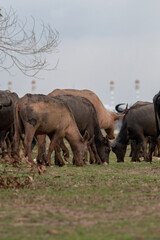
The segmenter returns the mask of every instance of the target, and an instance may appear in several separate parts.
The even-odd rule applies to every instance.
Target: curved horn
[[[119,103],[121,104],[117,104],[115,107],[115,110],[120,113],[121,113],[125,110],[121,110],[120,111],[119,106],[124,105],[126,104],[124,103]]]
[[[122,114],[126,113],[126,112],[128,109],[128,104],[127,104],[125,109],[123,110],[121,110],[120,111],[119,106],[124,105],[126,104],[124,103],[120,103],[122,104],[118,104],[115,106],[115,110],[120,113],[124,113]]]

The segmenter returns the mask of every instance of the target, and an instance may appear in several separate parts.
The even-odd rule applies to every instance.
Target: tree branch
[[[45,25],[42,21],[41,26],[41,30],[39,36],[36,31],[36,26],[34,17],[32,17],[32,26],[30,30],[28,30],[28,23],[27,19],[23,22],[19,20],[17,14],[11,7],[8,13],[5,9],[0,9],[0,66],[1,70],[6,70],[10,72],[13,67],[15,66],[23,73],[28,76],[32,77],[38,74],[42,70],[52,70],[56,67],[50,67],[46,59],[46,55],[55,52],[58,46],[59,42],[59,35],[58,31],[54,30],[48,25]],[[9,66],[5,66],[8,59],[12,62]]]

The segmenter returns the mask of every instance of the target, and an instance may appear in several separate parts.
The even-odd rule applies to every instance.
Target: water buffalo
[[[19,153],[19,147],[20,135],[22,134],[23,128],[25,133],[24,142],[24,146],[25,156],[28,156],[28,160],[33,166],[34,164],[31,153],[31,145],[34,135],[39,135],[44,134],[48,135],[51,141],[49,147],[47,158],[47,162],[50,166],[50,159],[52,151],[57,147],[58,140],[65,137],[70,144],[72,149],[76,165],[81,166],[83,165],[83,161],[86,156],[88,149],[87,142],[88,144],[88,134],[86,131],[84,137],[82,137],[75,122],[73,115],[71,111],[65,102],[59,99],[53,98],[40,94],[27,94],[18,100],[16,107],[15,114],[15,120],[14,153]]]
[[[16,103],[17,102],[19,97],[18,96],[17,94],[8,90],[2,91],[1,89],[0,92],[0,142],[2,151],[2,155],[4,158],[6,146],[7,144],[7,148],[10,144],[12,147],[13,135],[13,131],[14,115],[14,111]],[[7,149],[7,152],[9,152],[9,149]]]
[[[134,141],[135,141],[134,148],[132,152],[132,161],[139,161],[139,154],[143,148],[144,160],[147,161],[152,161],[152,154],[154,150],[155,146],[156,138],[157,137],[156,130],[155,120],[154,109],[153,103],[139,101],[134,104],[126,113],[122,121],[122,126],[118,135],[115,141],[111,144],[112,150],[116,155],[117,157],[117,161],[119,162],[123,162],[129,140]],[[152,143],[150,146],[149,157],[147,154],[146,137],[148,137],[149,135],[152,139]]]
[[[47,95],[50,95],[48,96],[64,95],[69,94],[71,95],[84,97],[88,99],[94,106],[97,113],[98,120],[99,122],[100,128],[105,130],[109,139],[115,139],[114,130],[116,122],[124,116],[124,114],[118,114],[114,112],[110,111],[105,108],[103,104],[100,100],[98,96],[93,92],[89,90],[68,89],[67,89],[56,89]]]
[[[18,99],[18,95],[16,93],[8,91],[9,90],[3,91],[1,89],[0,94],[0,131],[6,130],[13,124],[14,120],[14,111],[15,105]]]
[[[160,116],[160,90],[153,98],[154,110],[155,114],[155,118],[157,131],[157,136],[160,135],[160,128],[159,124]]]
[[[105,138],[102,134],[97,117],[96,111],[92,103],[87,99],[83,97],[78,96],[66,95],[59,95],[54,98],[63,100],[69,107],[71,110],[74,116],[76,123],[81,134],[83,135],[87,129],[91,139],[94,135],[94,141],[92,141],[91,146],[91,148],[89,145],[90,159],[90,163],[95,163],[93,162],[102,163],[109,163],[110,144],[107,135]],[[94,160],[94,156],[95,158],[97,160]]]

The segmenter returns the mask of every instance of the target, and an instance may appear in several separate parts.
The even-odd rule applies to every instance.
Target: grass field
[[[76,167],[71,164],[61,167],[53,165],[47,169],[46,173],[39,175],[37,171],[30,171],[26,163],[22,163],[21,168],[16,168],[0,162],[0,177],[5,180],[6,185],[0,187],[0,240],[16,240],[20,239],[35,240],[47,240],[51,239],[70,240],[117,240],[142,239],[149,240],[160,239],[160,160],[153,158],[153,163],[131,163],[130,158],[126,156],[124,163],[117,163],[115,155],[111,152],[109,166],[92,165],[81,167]]]

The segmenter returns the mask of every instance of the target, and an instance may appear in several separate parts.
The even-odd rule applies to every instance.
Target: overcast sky
[[[7,9],[11,6],[17,11],[19,18],[23,20],[32,16],[36,19],[37,26],[41,19],[59,32],[61,41],[56,52],[49,56],[48,61],[54,66],[59,59],[59,63],[56,70],[51,72],[40,72],[39,77],[44,79],[36,79],[36,93],[40,93],[47,94],[56,88],[66,88],[89,89],[93,91],[97,94],[104,104],[110,104],[111,100],[110,87],[110,81],[113,80],[115,84],[114,100],[114,104],[125,102],[130,104],[136,102],[135,83],[136,78],[140,80],[140,85],[139,100],[148,101],[152,101],[153,97],[160,89],[160,0],[44,0],[29,0],[25,1],[19,0],[1,0],[1,6]],[[0,89],[8,89],[8,81],[13,81],[13,91],[17,92],[19,96],[23,96],[26,92],[31,92],[31,81],[34,79],[26,77],[17,70],[14,77],[5,72],[1,72]]]

